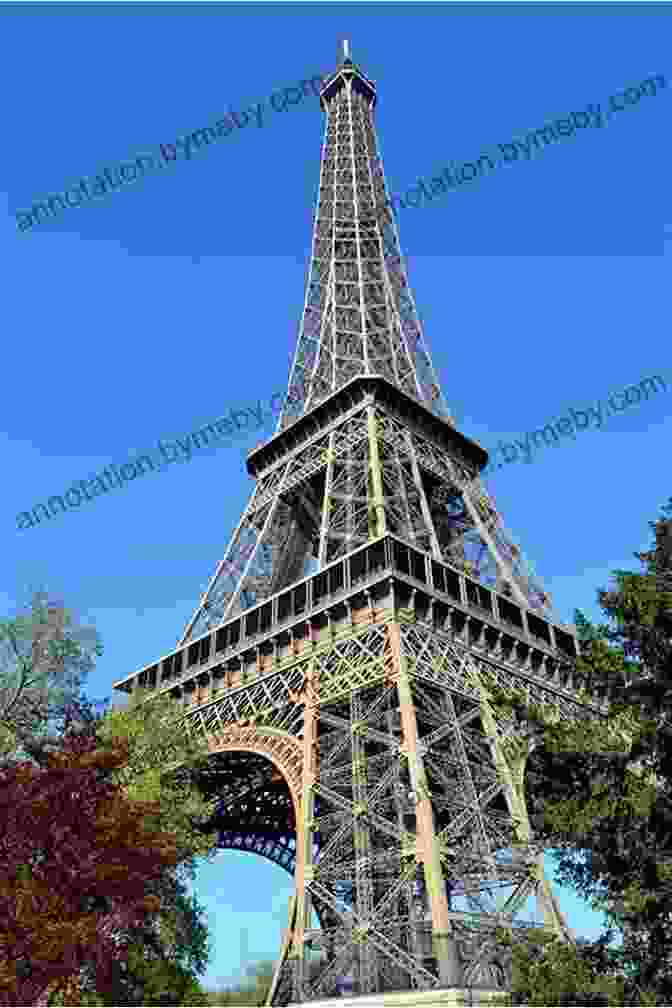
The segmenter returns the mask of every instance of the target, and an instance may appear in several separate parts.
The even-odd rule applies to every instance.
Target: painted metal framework
[[[373,214],[387,194],[372,118],[377,91],[347,55],[320,94],[327,120],[308,290],[286,405],[274,436],[248,456],[247,467],[257,484],[216,573],[174,652],[114,685],[130,691],[138,684],[175,697],[184,730],[206,738],[213,755],[200,787],[219,802],[207,829],[218,829],[220,848],[254,852],[285,868],[296,879],[287,928],[268,1004],[284,1005],[337,996],[346,978],[354,994],[469,986],[500,990],[510,983],[510,958],[497,940],[496,927],[506,926],[520,936],[529,925],[528,900],[536,896],[537,920],[566,941],[574,940],[543,871],[543,854],[534,840],[525,808],[523,777],[529,745],[490,708],[489,685],[518,686],[532,699],[553,705],[561,718],[602,716],[605,703],[577,695],[575,636],[550,618],[550,601],[532,574],[479,477],[488,453],[456,429],[440,392],[405,275],[394,221]]]

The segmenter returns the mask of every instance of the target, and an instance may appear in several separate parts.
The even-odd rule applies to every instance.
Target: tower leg
[[[291,944],[295,918],[296,908],[296,897],[294,893],[290,898],[288,910],[288,926],[284,936],[278,960],[276,966],[272,982],[266,1000],[266,1005],[269,1006],[273,1004],[276,993],[278,989],[284,982],[288,966],[288,955],[291,950]]]
[[[450,923],[447,896],[435,827],[433,811],[422,758],[418,751],[418,730],[410,683],[402,648],[399,625],[392,622],[389,626],[390,641],[395,663],[405,751],[407,755],[411,785],[416,797],[417,857],[422,860],[431,913],[433,953],[437,961],[440,981],[445,986],[460,986],[462,982],[462,969],[458,947]]]
[[[504,786],[507,803],[512,817],[517,824],[518,844],[524,848],[532,842],[532,831],[525,800],[524,779],[525,766],[529,753],[529,744],[520,739],[516,748],[505,751],[488,696],[477,673],[472,673],[473,683],[479,688],[481,695],[481,710],[484,729],[490,740],[494,759]],[[543,853],[537,858],[535,895],[538,915],[543,918],[546,928],[563,941],[573,944],[575,940],[544,872]]]
[[[315,781],[317,740],[316,735],[317,709],[312,688],[312,667],[307,676],[304,695],[303,769],[301,800],[297,825],[296,915],[294,923],[291,956],[294,970],[293,983],[293,998],[298,1003],[302,1003],[305,995],[304,985],[307,979],[305,932],[311,922],[311,899],[308,884],[312,880],[314,787]]]

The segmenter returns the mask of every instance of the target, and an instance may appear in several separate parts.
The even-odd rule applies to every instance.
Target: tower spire
[[[284,429],[358,375],[380,375],[452,425],[453,419],[443,397],[412,295],[395,222],[391,214],[380,215],[388,194],[373,116],[377,96],[376,85],[352,62],[350,40],[341,40],[342,61],[322,92],[322,106],[327,118],[305,303],[290,380],[291,395],[279,418],[278,430]]]

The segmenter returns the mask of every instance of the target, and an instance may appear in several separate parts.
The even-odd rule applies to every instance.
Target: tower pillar
[[[307,673],[303,693],[304,712],[303,731],[302,789],[297,826],[296,910],[291,955],[294,967],[293,988],[295,1000],[300,1003],[303,999],[306,976],[306,944],[305,933],[311,923],[311,898],[308,885],[313,876],[313,827],[314,789],[317,767],[317,698],[313,685],[314,666],[312,662]]]
[[[417,858],[422,862],[431,915],[433,952],[437,960],[440,980],[444,986],[456,986],[462,984],[462,971],[458,947],[451,928],[447,895],[443,873],[431,799],[419,745],[417,724],[410,682],[401,644],[399,624],[393,621],[388,628],[391,648],[396,669],[396,681],[399,697],[403,737],[404,752],[407,759],[410,779],[416,802],[416,830]]]

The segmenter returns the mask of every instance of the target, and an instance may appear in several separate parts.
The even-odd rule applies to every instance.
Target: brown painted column
[[[416,714],[405,657],[403,653],[399,623],[390,623],[389,628],[389,637],[397,674],[397,680],[405,751],[407,755],[411,785],[416,797],[416,838],[418,857],[422,861],[431,910],[434,954],[438,962],[440,980],[446,986],[460,986],[462,982],[462,971],[458,947],[452,934],[447,897],[436,832],[432,805],[422,758],[420,754]]]

